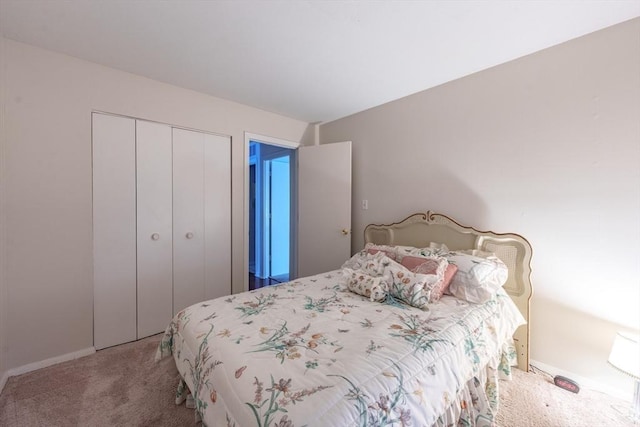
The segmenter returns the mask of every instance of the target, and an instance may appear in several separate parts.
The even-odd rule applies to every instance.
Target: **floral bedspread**
[[[516,360],[511,337],[516,327],[524,322],[517,308],[502,290],[490,301],[482,305],[472,304],[447,295],[424,310],[396,303],[375,302],[347,290],[339,270],[270,287],[196,304],[178,313],[167,328],[156,357],[160,358],[173,354],[178,370],[195,398],[196,410],[206,426],[268,427],[320,426],[442,426],[454,424],[491,426],[497,403],[497,373],[510,374],[510,367]]]

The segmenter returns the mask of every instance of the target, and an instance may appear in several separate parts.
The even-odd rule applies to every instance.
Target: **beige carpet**
[[[623,415],[630,407],[630,403],[624,402],[599,392],[583,389],[577,394],[561,389],[554,385],[552,377],[541,372],[532,372],[528,373],[515,369],[512,382],[500,382],[500,406],[497,418],[497,427],[619,427],[634,426],[634,424]]]
[[[136,342],[100,351],[93,355],[19,376],[10,378],[0,398],[0,426],[188,426],[194,424],[193,411],[173,404],[175,386],[179,378],[172,359],[168,358],[156,364],[153,360],[159,335]],[[599,393],[583,389],[577,396],[555,387],[545,375],[515,371],[513,382],[501,382],[501,405],[497,426],[502,427],[614,427],[633,426],[613,406],[617,405],[626,408],[626,404]]]
[[[106,349],[86,357],[46,368],[9,379],[0,398],[0,426],[184,426],[193,425],[194,418],[193,411],[174,404],[174,394],[179,377],[172,358],[167,358],[158,363],[153,362],[160,336],[154,336],[140,341]]]

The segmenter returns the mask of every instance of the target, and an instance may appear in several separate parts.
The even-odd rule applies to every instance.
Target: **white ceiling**
[[[206,1],[172,0],[162,1],[106,0],[0,0],[0,30],[5,37],[85,59],[111,67],[310,122],[320,122],[334,120],[499,64],[640,15],[640,0],[614,1],[534,1],[487,0],[483,1]]]

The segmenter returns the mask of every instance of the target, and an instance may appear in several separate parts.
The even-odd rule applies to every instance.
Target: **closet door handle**
[[[194,237],[194,233],[192,232],[187,232],[185,236],[188,239],[192,239]]]
[[[158,233],[154,233],[151,235],[151,239],[155,241],[159,240],[160,236],[160,234]]]

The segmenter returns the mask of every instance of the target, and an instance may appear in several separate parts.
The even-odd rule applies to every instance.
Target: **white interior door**
[[[303,147],[298,148],[298,277],[303,277],[339,268],[351,255],[351,141]]]
[[[187,307],[204,299],[204,162],[204,134],[197,132],[173,128],[173,135],[173,275],[174,279],[173,290],[173,310],[174,314]]]
[[[150,122],[136,121],[137,181],[137,311],[138,316],[137,327],[138,339],[162,332],[170,321],[173,315],[172,268],[172,132],[170,126]]]
[[[135,181],[136,177],[135,152],[135,120],[121,117],[94,113],[92,117],[93,175],[93,245],[94,267],[94,348],[99,349],[135,340],[136,336],[136,202]]]

